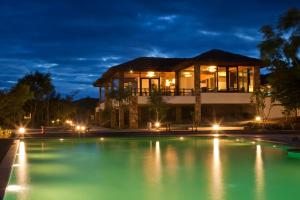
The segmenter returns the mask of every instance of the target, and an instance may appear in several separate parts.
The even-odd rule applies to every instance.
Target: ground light
[[[255,121],[260,122],[262,120],[260,116],[256,116],[255,119]]]
[[[20,134],[24,134],[26,131],[27,130],[23,127],[20,127],[18,130],[19,135]]]
[[[160,122],[155,122],[155,124],[154,124],[156,128],[159,128],[160,126]]]
[[[220,128],[219,124],[213,124],[212,129],[216,131],[220,129]]]

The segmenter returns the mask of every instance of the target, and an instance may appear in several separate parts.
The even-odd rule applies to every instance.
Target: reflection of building
[[[96,110],[100,112],[106,108],[113,106],[114,108],[111,117],[111,123],[113,127],[118,123],[121,128],[128,124],[130,128],[135,128],[147,121],[148,113],[149,100],[148,96],[155,90],[159,90],[168,106],[175,109],[170,109],[168,116],[168,121],[185,122],[190,122],[193,120],[197,123],[203,120],[221,116],[227,119],[243,119],[252,117],[253,110],[250,104],[250,96],[254,89],[259,86],[260,67],[264,65],[261,60],[219,50],[211,50],[193,58],[186,59],[172,58],[141,57],[110,68],[93,85],[99,88],[100,100],[102,100],[103,89],[106,96],[104,102],[100,101],[99,105]],[[110,94],[115,88],[121,96],[131,95],[130,107],[127,111],[114,100],[114,96]]]

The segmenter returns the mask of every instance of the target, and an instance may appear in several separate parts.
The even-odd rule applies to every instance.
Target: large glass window
[[[239,91],[242,92],[248,92],[248,67],[239,67],[238,69],[239,85]]]
[[[237,67],[229,67],[228,70],[228,77],[229,81],[228,79],[229,85],[229,91],[237,91],[238,87],[237,74]]]
[[[249,83],[249,92],[253,92],[254,90],[254,67],[249,67],[249,74],[250,78]]]
[[[215,66],[202,66],[200,67],[201,73],[200,71],[201,81],[201,86],[202,92],[207,92],[216,91],[216,81],[217,67]]]
[[[192,95],[194,91],[194,67],[190,67],[180,71],[180,79],[179,83],[180,91],[179,91],[181,95]]]
[[[227,91],[227,84],[226,67],[218,67],[218,91]]]

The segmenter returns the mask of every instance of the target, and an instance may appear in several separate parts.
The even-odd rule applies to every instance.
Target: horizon
[[[258,1],[240,2],[235,0],[227,1],[211,1],[204,6],[204,1],[196,1],[192,0],[183,2],[178,0],[161,2],[135,1],[126,2],[122,1],[116,1],[112,2],[91,0],[84,4],[79,1],[50,1],[41,3],[35,0],[29,0],[25,2],[11,1],[3,2],[0,7],[0,21],[3,26],[0,32],[1,47],[0,56],[1,82],[0,89],[7,89],[14,85],[19,78],[31,72],[38,71],[51,73],[56,91],[65,96],[75,91],[79,92],[75,99],[88,97],[97,98],[98,89],[93,87],[92,83],[105,71],[110,67],[138,57],[146,56],[163,57],[192,57],[211,49],[220,49],[252,57],[260,58],[257,46],[262,36],[259,31],[260,27],[267,24],[274,24],[277,20],[289,7],[300,7],[300,3],[293,0],[281,1]],[[271,5],[273,9],[268,9]]]

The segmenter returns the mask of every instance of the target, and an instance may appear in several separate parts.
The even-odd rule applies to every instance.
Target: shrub
[[[8,129],[2,129],[0,126],[0,138],[9,138],[13,136],[13,131]]]

